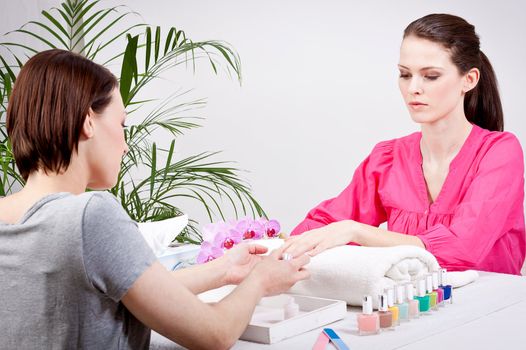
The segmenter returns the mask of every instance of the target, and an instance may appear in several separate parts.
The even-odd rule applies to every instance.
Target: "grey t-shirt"
[[[149,347],[150,330],[134,317],[119,301],[136,280],[156,259],[135,225],[114,197],[106,192],[90,192],[79,195],[59,193],[46,196],[32,206],[17,224],[0,223],[0,349],[144,349]]]

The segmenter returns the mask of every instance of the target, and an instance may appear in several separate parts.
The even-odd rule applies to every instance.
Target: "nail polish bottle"
[[[384,330],[389,329],[393,329],[393,321],[392,314],[389,310],[388,304],[387,301],[387,295],[385,294],[381,294],[378,298],[379,303],[378,312],[380,324],[380,328]]]
[[[413,284],[408,282],[405,286],[406,290],[407,304],[408,302],[409,310],[409,317],[412,318],[418,318],[419,316],[419,300],[418,300],[414,298],[413,288]]]
[[[372,300],[371,296],[364,296],[362,303],[362,314],[357,314],[357,319],[359,334],[364,335],[377,334],[380,330],[380,321],[379,316],[377,312],[373,312]]]
[[[426,294],[425,282],[425,278],[423,278],[417,281],[417,296],[415,297],[419,302],[419,310],[420,314],[429,314],[430,308],[430,299],[429,295]]]
[[[431,274],[427,274],[426,277],[426,285],[427,295],[429,295],[430,299],[430,308],[435,311],[439,310],[438,309],[437,304],[437,293],[433,291],[432,276]]]
[[[393,322],[393,326],[398,326],[399,324],[399,311],[398,307],[394,305],[394,288],[388,288],[387,290],[386,288],[388,306],[388,310],[392,313]]]
[[[447,270],[444,268],[439,270],[439,279],[440,285],[442,288],[444,292],[444,304],[448,303],[450,304],[453,302],[452,299],[453,298],[452,293],[452,286],[448,283],[447,274]]]
[[[437,306],[443,306],[444,295],[444,291],[443,290],[439,285],[438,273],[439,272],[435,271],[433,272],[432,273],[432,277],[433,291],[437,293]]]
[[[396,299],[397,303],[395,305],[398,307],[399,311],[399,318],[400,322],[407,321],[409,321],[409,308],[408,304],[405,299],[405,290],[404,285],[400,285],[396,286]]]

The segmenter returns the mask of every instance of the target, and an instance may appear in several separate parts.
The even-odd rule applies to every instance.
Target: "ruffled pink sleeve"
[[[454,213],[449,227],[439,224],[417,235],[424,243],[428,251],[434,254],[441,266],[454,270],[463,270],[472,268],[513,273],[517,274],[524,259],[525,250],[523,201],[524,197],[524,166],[522,149],[516,137],[505,132],[488,150],[480,162],[471,184]]]
[[[392,154],[393,146],[393,141],[385,141],[376,145],[372,152],[360,165],[355,172],[351,182],[337,197],[324,201],[310,211],[302,222],[292,231],[291,235],[297,235],[309,230],[321,227],[334,222],[350,219],[371,225],[377,226],[386,221],[386,213],[382,205],[378,191],[381,181],[381,177],[392,164],[393,158]]]

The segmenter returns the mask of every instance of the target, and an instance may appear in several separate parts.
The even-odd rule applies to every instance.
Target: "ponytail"
[[[471,122],[485,129],[493,131],[503,131],[504,127],[503,112],[498,87],[497,80],[493,68],[486,55],[481,51],[479,51],[480,59],[480,78],[477,86],[466,94],[464,101],[464,109],[467,119]]]

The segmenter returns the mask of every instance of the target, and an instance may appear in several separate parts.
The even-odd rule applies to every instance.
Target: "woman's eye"
[[[400,73],[400,78],[405,79],[411,78],[410,77],[410,75],[405,73]]]
[[[434,80],[438,79],[440,77],[437,75],[428,75],[424,77],[426,78],[425,79],[433,81]]]

